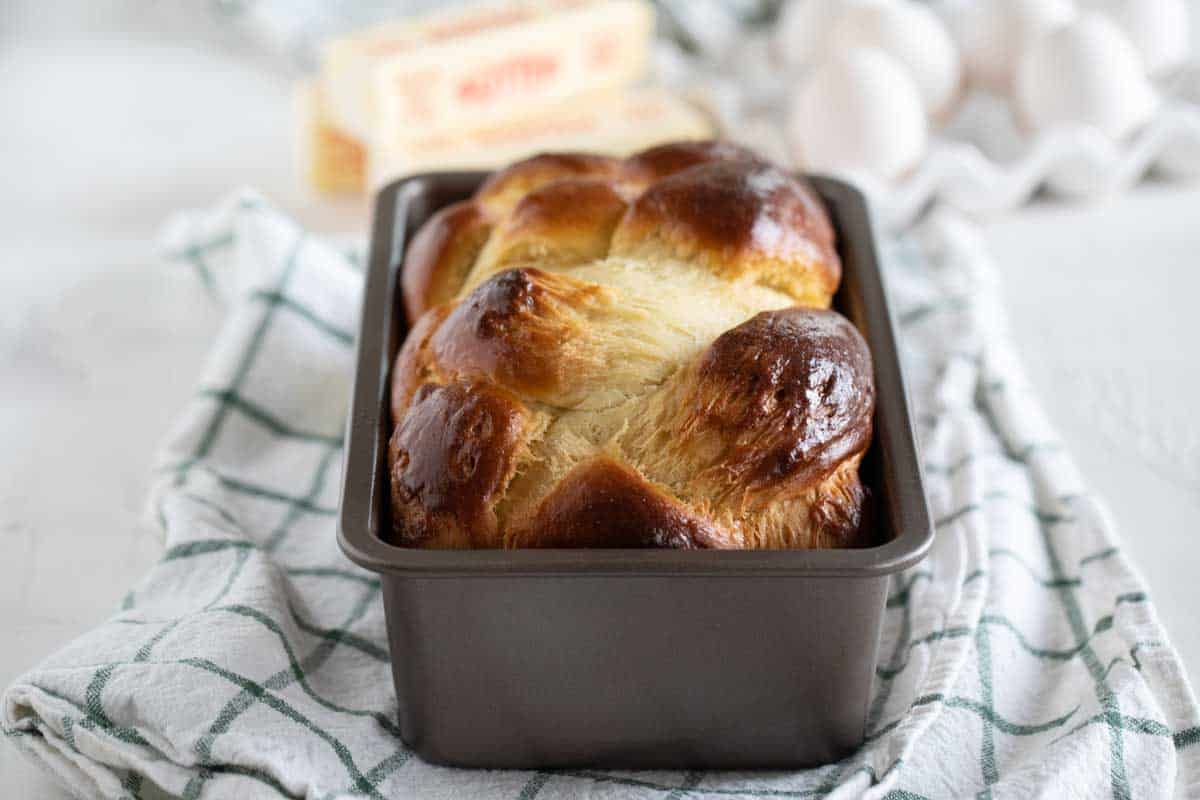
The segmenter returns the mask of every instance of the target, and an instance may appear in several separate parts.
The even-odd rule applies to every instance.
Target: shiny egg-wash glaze
[[[623,160],[572,154],[539,155],[493,175],[470,200],[446,207],[427,222],[414,239],[404,264],[406,312],[414,325],[396,361],[392,377],[393,433],[389,447],[394,533],[400,544],[438,548],[559,547],[801,548],[865,546],[859,464],[869,444],[875,397],[870,355],[856,328],[828,307],[842,275],[831,223],[808,184],[723,142],[664,145]]]

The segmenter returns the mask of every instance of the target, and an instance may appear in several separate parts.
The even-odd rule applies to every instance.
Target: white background
[[[141,518],[153,451],[188,396],[222,312],[201,293],[192,274],[161,266],[155,257],[154,236],[164,216],[178,207],[206,207],[237,184],[253,185],[321,232],[364,231],[367,205],[359,200],[335,204],[312,198],[298,185],[292,158],[290,80],[212,17],[209,3],[124,2],[0,6],[0,541],[0,687],[79,633],[103,620],[159,555],[160,543]],[[1194,679],[1200,674],[1200,357],[1200,188],[1149,183],[1130,194],[1085,207],[1043,203],[988,225],[985,234],[1003,277],[1012,328],[1034,384],[1088,480],[1113,510],[1124,541]],[[0,745],[0,798],[66,797],[6,743]],[[1200,0],[1191,3],[1200,28]]]

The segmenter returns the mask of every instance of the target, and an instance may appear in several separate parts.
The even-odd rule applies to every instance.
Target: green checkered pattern
[[[534,773],[455,770],[429,765],[412,756],[399,739],[379,581],[342,558],[334,538],[334,519],[361,273],[359,255],[312,238],[256,196],[242,194],[213,212],[182,217],[167,233],[174,262],[194,267],[209,291],[232,300],[230,315],[197,392],[166,447],[151,507],[166,541],[162,559],[109,621],[48,659],[5,691],[2,718],[5,737],[82,796],[114,798],[399,797],[560,798],[943,797],[1182,797],[1200,794],[1200,713],[1145,592],[1116,544],[1101,505],[1086,490],[1036,404],[1007,344],[992,270],[970,227],[937,216],[911,237],[886,247],[887,278],[900,329],[938,536],[928,560],[893,580],[864,747],[842,763],[788,773],[648,772],[561,770]]]

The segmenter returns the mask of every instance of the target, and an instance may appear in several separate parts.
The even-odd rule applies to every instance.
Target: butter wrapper
[[[299,85],[295,99],[298,124],[296,131],[301,172],[307,184],[321,193],[359,193],[366,187],[367,161],[367,148],[365,143],[346,134],[333,124],[329,114],[326,99],[319,84],[314,82],[304,82]]]
[[[466,125],[476,126],[583,92],[627,85],[645,74],[655,21],[651,7],[643,0],[544,0],[480,5],[383,26],[352,37],[331,42],[324,50],[322,76],[332,122],[344,132],[364,141],[383,141]]]
[[[667,141],[708,139],[716,132],[710,119],[699,109],[667,90],[656,88],[591,92],[526,114],[479,126],[396,138],[386,144],[376,144],[371,150],[369,162],[369,186],[377,188],[393,179],[416,173],[444,170],[494,169],[521,158],[545,151],[583,151],[622,156]]]

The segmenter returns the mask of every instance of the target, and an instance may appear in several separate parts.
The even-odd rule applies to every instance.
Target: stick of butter
[[[385,143],[377,142],[371,150],[369,160],[369,185],[375,189],[394,179],[421,172],[455,169],[492,169],[539,152],[561,150],[584,151],[622,156],[666,141],[708,139],[715,133],[710,119],[695,107],[666,90],[655,88],[591,92],[552,106],[481,126],[403,137],[397,136]]]
[[[299,87],[296,98],[299,120],[299,155],[303,174],[308,183],[318,191],[328,193],[361,192],[366,184],[367,149],[363,143],[343,133],[334,126],[329,116],[326,100],[319,84],[304,81]]]
[[[322,77],[331,119],[336,127],[362,141],[370,141],[378,134],[388,141],[402,131],[410,135],[466,124],[477,125],[581,92],[627,85],[644,73],[653,32],[653,11],[644,0],[511,0],[507,2],[478,5],[384,26],[327,44],[323,54]]]

